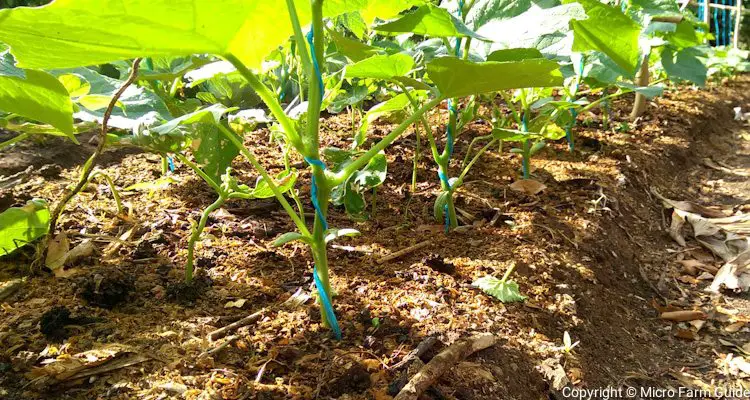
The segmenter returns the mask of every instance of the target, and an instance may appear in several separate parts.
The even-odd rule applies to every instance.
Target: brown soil
[[[274,202],[234,201],[212,216],[197,251],[197,264],[208,279],[191,306],[169,295],[181,280],[191,222],[214,200],[211,189],[181,165],[167,189],[122,194],[133,214],[118,218],[107,185],[91,185],[71,206],[60,222],[74,243],[93,237],[101,254],[66,271],[71,277],[59,278],[34,270],[21,290],[1,304],[0,322],[0,399],[166,398],[316,398],[384,399],[403,374],[391,368],[428,336],[435,335],[441,344],[426,354],[425,361],[442,347],[474,332],[491,332],[501,337],[501,344],[480,352],[454,367],[428,394],[431,398],[470,399],[526,399],[559,398],[555,381],[588,388],[638,386],[675,387],[697,381],[735,382],[724,366],[730,350],[719,339],[743,345],[750,339],[748,332],[726,333],[720,320],[709,321],[694,341],[674,336],[685,327],[660,320],[655,305],[708,310],[721,300],[701,294],[707,282],[683,281],[677,258],[679,248],[666,233],[661,205],[648,191],[653,186],[669,198],[714,204],[748,205],[748,179],[703,166],[706,156],[738,168],[748,168],[749,136],[742,124],[732,120],[732,107],[750,103],[750,78],[743,77],[703,91],[682,90],[655,100],[643,120],[603,132],[598,115],[585,116],[591,127],[578,129],[579,151],[569,155],[564,144],[551,145],[532,161],[535,177],[548,188],[537,196],[520,195],[507,187],[516,179],[521,160],[508,152],[489,154],[472,170],[457,198],[457,206],[473,216],[472,227],[446,235],[432,217],[432,206],[439,189],[434,166],[425,153],[419,166],[417,192],[410,192],[413,135],[406,135],[388,150],[390,176],[377,195],[377,208],[367,222],[353,222],[340,210],[332,209],[329,225],[357,228],[363,236],[337,241],[357,250],[329,249],[337,314],[345,337],[338,343],[321,324],[317,305],[311,300],[296,309],[274,308],[299,288],[311,291],[311,257],[302,244],[271,248],[273,238],[294,228]],[[43,361],[117,344],[149,360],[108,373],[55,385],[26,374]],[[155,155],[118,153],[105,167],[120,188],[159,177],[161,164]],[[32,196],[54,200],[77,175],[76,162],[61,162],[60,178],[32,175],[12,189],[12,202],[19,203]],[[527,301],[505,305],[470,286],[473,280],[487,274],[499,276],[514,262],[517,267],[514,277]],[[262,319],[238,331],[229,345],[203,358],[198,355],[217,347],[206,339],[208,332],[269,306]],[[39,322],[50,309],[65,318],[85,316],[86,322],[64,327],[65,345],[42,334]],[[283,165],[276,146],[268,146],[268,131],[248,135],[253,150],[273,173]],[[32,250],[0,260],[0,281],[28,274]],[[350,137],[348,116],[326,120],[325,144],[345,147]],[[431,246],[382,265],[375,262],[380,256],[429,239]],[[53,162],[59,149],[48,144],[25,144],[24,150]],[[471,138],[489,129],[476,122],[465,132],[456,148],[458,161]],[[91,297],[91,281],[104,278],[113,297]],[[242,181],[253,182],[256,176],[240,157],[234,164]],[[750,305],[743,296],[728,297],[725,306],[750,313]],[[624,121],[630,99],[615,103],[613,121]],[[569,353],[560,349],[565,331],[579,344]],[[0,175],[25,170],[21,160],[16,168],[0,167]],[[311,212],[305,178],[299,189]],[[376,125],[373,137],[382,136],[390,126]],[[494,227],[487,222],[500,214]]]

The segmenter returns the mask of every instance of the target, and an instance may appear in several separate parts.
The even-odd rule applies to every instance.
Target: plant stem
[[[466,176],[470,170],[476,163],[480,158],[498,139],[493,139],[480,149],[475,156],[474,156],[469,164],[464,167],[461,174],[455,182],[453,186],[453,190],[454,190],[461,186]]]
[[[293,221],[302,235],[310,236],[310,233],[303,220],[299,217],[283,195],[266,169],[260,164],[252,153],[246,148],[237,135],[228,128],[222,124],[218,124],[220,131],[239,149],[241,154],[245,157],[268,183],[270,188],[274,194],[276,198]]]
[[[1,150],[6,147],[8,147],[14,144],[24,140],[32,135],[32,133],[30,132],[26,132],[20,134],[15,137],[4,142],[0,143],[0,150]]]
[[[224,193],[223,191],[218,183],[213,180],[213,179],[203,172],[201,168],[196,164],[192,162],[183,155],[179,153],[175,153],[178,159],[183,163],[187,165],[192,169],[218,194]]]
[[[304,147],[298,132],[296,130],[292,121],[284,112],[274,93],[269,90],[258,78],[255,74],[244,65],[241,61],[231,54],[225,55],[225,57],[229,62],[233,64],[238,71],[247,81],[253,89],[261,98],[274,116],[278,120],[284,131],[289,142],[299,151],[304,154]]]
[[[103,177],[108,185],[115,201],[118,212],[118,215],[124,215],[124,209],[119,192],[115,186],[113,181],[109,175],[101,171],[96,171],[89,177],[89,182],[99,176]]]
[[[136,79],[138,72],[141,59],[139,58],[134,60],[129,77],[122,85],[113,96],[103,116],[102,125],[98,137],[99,141],[94,152],[86,162],[83,167],[81,175],[77,184],[74,189],[65,194],[50,215],[49,232],[48,230],[44,248],[46,249],[49,243],[56,230],[57,221],[70,200],[78,194],[88,181],[91,173],[101,154],[102,154],[107,142],[108,123],[115,106],[119,99],[125,91]],[[37,260],[42,259],[41,254]]]
[[[198,241],[202,232],[205,228],[209,215],[214,211],[219,208],[225,203],[226,199],[223,194],[220,194],[219,198],[203,211],[202,215],[198,224],[193,231],[188,243],[188,248],[187,261],[185,269],[185,281],[188,285],[192,282],[194,275],[194,251],[196,242]]]
[[[515,262],[513,262],[505,273],[501,280],[501,284],[506,282],[509,277],[516,267],[516,266]]]
[[[333,177],[328,179],[332,186],[342,183],[347,179],[355,172],[366,165],[373,157],[383,150],[397,138],[412,124],[420,118],[423,114],[431,109],[441,102],[444,98],[436,98],[427,103],[405,120],[385,137],[364,154],[349,164]]]

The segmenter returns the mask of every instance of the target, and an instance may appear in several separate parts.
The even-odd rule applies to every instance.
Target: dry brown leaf
[[[682,311],[675,311],[663,312],[660,317],[663,319],[678,322],[683,322],[695,320],[704,320],[707,318],[706,314],[700,311],[680,310]]]
[[[689,324],[695,328],[696,332],[699,332],[705,324],[706,322],[703,320],[692,320],[694,321],[689,321]]]
[[[245,304],[248,301],[245,299],[239,299],[234,301],[230,301],[225,304],[224,308],[242,308]]]
[[[726,332],[733,333],[737,332],[742,329],[745,325],[747,323],[740,321],[739,321],[726,326],[724,329]]]
[[[510,185],[511,189],[517,192],[524,193],[528,195],[535,195],[539,193],[547,188],[544,184],[538,181],[530,179],[521,179],[523,180],[518,180]]]
[[[62,270],[66,261],[67,255],[70,250],[70,244],[65,232],[59,232],[48,244],[47,253],[45,261],[45,266],[51,270],[54,274],[58,270]]]
[[[694,331],[687,329],[678,329],[675,333],[675,337],[686,340],[690,340],[693,341],[698,340],[698,335]]]

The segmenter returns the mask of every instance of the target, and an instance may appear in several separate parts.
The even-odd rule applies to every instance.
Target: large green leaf
[[[618,8],[603,4],[597,0],[575,0],[584,6],[588,18],[584,20],[572,20],[571,24],[574,34],[573,50],[583,52],[590,50],[599,50],[628,72],[629,76],[634,76],[636,68],[638,67],[640,54],[639,41],[641,27]]]
[[[359,130],[355,138],[353,146],[355,148],[359,147],[364,142],[369,125],[374,121],[383,116],[398,112],[402,112],[409,107],[410,103],[408,97],[402,93],[372,107],[364,116]],[[424,91],[415,91],[414,96],[420,96],[424,94]]]
[[[414,61],[412,57],[404,53],[399,53],[391,55],[376,55],[368,58],[346,67],[346,78],[366,78],[387,80],[399,76],[403,76],[410,72],[414,66]]]
[[[43,71],[31,70],[23,70],[15,67],[13,58],[8,52],[0,53],[0,110],[51,125],[64,133],[74,141],[73,114],[73,105],[65,86],[53,76]]]
[[[351,60],[356,62],[361,61],[378,53],[378,49],[363,43],[357,40],[351,39],[334,30],[330,30],[329,33],[339,52]]]
[[[393,17],[403,10],[408,9],[414,6],[424,4],[425,0],[376,0],[374,1],[370,1],[363,7],[359,11],[365,22],[366,23],[371,25],[375,18],[378,17],[384,19]]]
[[[683,80],[690,81],[700,86],[705,85],[708,71],[705,55],[699,50],[695,48],[688,48],[677,51],[668,46],[662,52],[661,62],[664,69],[670,79],[678,81]]]
[[[546,55],[551,56],[562,56],[569,55],[572,42],[572,34],[569,21],[576,18],[580,19],[587,18],[583,8],[579,3],[570,3],[546,9],[542,8],[532,8],[522,14],[509,19],[494,19],[484,24],[477,29],[477,33],[492,40],[491,50],[514,48],[536,48]]]
[[[543,58],[542,54],[538,49],[532,48],[515,48],[511,49],[496,50],[487,56],[487,61],[505,62],[514,61],[519,61],[527,59]]]
[[[544,59],[532,59],[513,62],[491,62],[475,63],[452,57],[442,57],[434,60],[427,65],[427,70],[430,78],[437,86],[442,96],[447,97],[460,97],[508,89],[532,87],[544,87],[561,86],[563,82],[562,75],[556,62]]]
[[[0,10],[0,36],[11,48],[23,68],[67,68],[84,66],[137,57],[160,56],[180,56],[196,54],[234,55],[251,68],[258,68],[266,55],[293,34],[285,0],[247,1],[243,0],[58,0],[47,6],[38,8],[19,8]],[[327,17],[364,9],[368,19],[380,13],[392,14],[400,7],[408,8],[410,4],[393,0],[325,0],[322,14]],[[306,0],[294,0],[302,27],[311,22],[311,3]]]
[[[159,119],[170,119],[171,115],[162,99],[150,90],[131,84],[118,99],[122,106],[114,108],[109,121],[109,126],[121,129],[131,130],[138,125],[139,119],[149,116]],[[78,68],[52,71],[51,73],[59,78],[70,79],[70,76],[74,76],[88,83],[89,87],[87,95],[95,95],[110,99],[117,92],[124,82],[98,73],[91,68]],[[86,108],[85,104],[73,115],[77,118],[84,121],[101,123],[105,112],[105,108]]]
[[[10,208],[0,214],[0,256],[12,253],[16,249],[34,241],[47,233],[49,226],[49,220],[50,216],[46,201],[37,199],[29,201],[24,207],[16,207]]]
[[[492,21],[500,21],[512,18],[522,14],[531,9],[547,9],[559,5],[559,0],[477,0],[468,13],[466,19],[466,24],[470,27],[476,30],[482,26]]]
[[[458,19],[446,10],[431,4],[427,4],[397,19],[373,26],[376,31],[390,33],[411,33],[433,37],[471,37],[482,40],[484,39],[468,28]]]

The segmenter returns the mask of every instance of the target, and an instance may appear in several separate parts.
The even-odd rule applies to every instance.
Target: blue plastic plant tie
[[[456,39],[455,50],[455,56],[458,57],[460,56],[460,51],[461,39],[460,37]],[[463,8],[465,3],[464,0],[460,0],[457,12],[459,19],[462,17]]]
[[[320,100],[322,101],[324,94],[325,89],[320,68],[317,58],[315,49],[314,42],[313,30],[310,30],[307,35],[307,40],[310,46],[310,52],[313,65],[315,73],[317,78],[320,91]]]
[[[313,173],[311,181],[311,200],[313,205],[315,209],[316,214],[321,222],[324,231],[328,229],[328,225],[325,218],[320,206],[317,195],[318,191],[315,175]],[[317,166],[325,170],[327,166],[321,160],[317,159],[313,159],[308,157],[304,157],[304,159],[309,165],[313,166]]]
[[[321,305],[323,308],[329,324],[337,340],[342,340],[342,333],[335,315],[330,296],[326,291],[318,274],[316,265],[314,266],[313,273],[314,281],[320,295]]]
[[[167,156],[168,166],[168,167],[171,172],[174,172],[175,170],[175,166],[173,158],[171,156]]]
[[[566,128],[566,139],[569,145],[569,149],[572,153],[574,150],[574,142],[572,134],[572,128],[575,127],[577,120],[576,121],[577,116],[577,112],[574,108],[570,108],[570,112],[572,119],[571,121]]]
[[[443,206],[444,216],[444,221],[445,231],[447,234],[450,230],[450,218],[447,204]],[[450,182],[448,178],[440,167],[438,170],[438,175],[441,182],[446,186],[449,191],[451,188]]]

